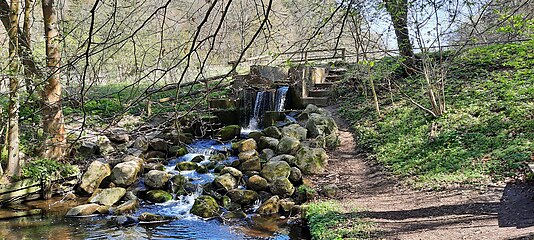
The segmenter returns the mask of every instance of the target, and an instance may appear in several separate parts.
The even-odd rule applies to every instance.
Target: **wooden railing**
[[[314,62],[328,60],[346,60],[346,48],[338,48],[336,49],[323,49],[309,50],[286,52],[270,55],[261,55],[243,59],[239,64],[250,66],[253,65],[280,65],[286,63],[301,63]],[[229,61],[228,64],[232,65],[236,64],[236,60],[232,61]]]

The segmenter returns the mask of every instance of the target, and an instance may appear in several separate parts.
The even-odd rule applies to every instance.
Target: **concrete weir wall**
[[[253,114],[254,104],[256,100],[256,93],[261,92],[274,92],[268,96],[274,98],[274,94],[279,87],[284,86],[289,86],[285,102],[285,109],[302,109],[306,107],[304,99],[313,88],[314,84],[320,84],[325,82],[326,74],[326,69],[321,67],[311,67],[302,65],[293,67],[283,67],[261,66],[258,65],[250,67],[250,73],[246,75],[240,75],[234,76],[234,80],[232,86],[232,91],[235,95],[230,99],[209,99],[209,105],[212,113],[221,119],[221,123],[226,125],[231,124],[238,124],[244,127],[248,126],[251,114]],[[281,117],[272,108],[265,109],[265,124],[267,125]]]

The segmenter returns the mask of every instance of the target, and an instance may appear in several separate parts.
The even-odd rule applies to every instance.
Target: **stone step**
[[[323,89],[320,89],[316,90],[312,90],[308,92],[308,96],[311,97],[329,97],[331,95],[331,91],[329,90]]]
[[[342,75],[347,72],[347,69],[343,68],[331,68],[333,69],[329,69],[328,72],[329,75]]]
[[[329,82],[333,82],[343,79],[343,75],[327,75],[326,77],[326,81]]]
[[[329,105],[329,97],[303,97],[302,100],[304,105],[312,104],[320,107],[324,107]]]
[[[315,90],[324,89],[331,89],[335,83],[331,82],[325,82],[323,83],[317,83],[313,85],[313,87]]]

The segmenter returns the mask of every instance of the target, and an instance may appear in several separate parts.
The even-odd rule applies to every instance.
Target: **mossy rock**
[[[307,136],[307,129],[303,127],[298,124],[293,124],[283,127],[282,131],[282,135],[285,136],[287,136],[295,138],[301,141],[306,140]]]
[[[176,164],[176,169],[180,170],[181,171],[188,171],[195,170],[198,166],[198,164],[194,162],[180,162]]]
[[[259,142],[260,138],[264,136],[265,135],[261,132],[250,132],[248,136],[248,137],[253,139],[257,142]]]
[[[278,195],[284,197],[288,197],[292,195],[294,193],[295,189],[293,185],[288,178],[277,178],[273,180],[273,181],[270,185],[270,190],[273,194]]]
[[[269,137],[261,137],[258,143],[258,148],[261,149],[276,149],[279,143],[279,140],[275,138]]]
[[[204,218],[209,218],[218,216],[220,212],[219,206],[214,198],[210,196],[202,195],[204,196],[201,196],[196,199],[190,212],[195,215]]]
[[[223,127],[219,132],[218,134],[221,140],[224,141],[232,140],[233,139],[240,136],[241,131],[241,127],[238,125],[230,125]]]
[[[207,174],[209,171],[207,167],[202,165],[200,165],[196,168],[196,172],[200,174]]]
[[[295,165],[305,174],[319,174],[323,172],[325,168],[328,163],[328,156],[325,150],[321,148],[312,148],[304,147],[297,151]]]
[[[146,200],[147,200],[154,203],[161,203],[166,202],[172,200],[172,195],[169,193],[165,191],[161,190],[150,190],[152,191],[148,191],[146,195]]]
[[[228,157],[225,154],[221,153],[217,154],[216,154],[209,157],[209,160],[216,161],[222,161],[226,159]]]
[[[268,215],[277,214],[279,211],[279,202],[280,198],[277,196],[273,196],[266,201],[257,209],[257,213],[261,215]]]
[[[266,128],[262,131],[265,136],[277,139],[280,139],[282,137],[282,133],[278,127],[274,126],[271,126]]]
[[[176,146],[171,146],[168,151],[171,155],[178,156],[183,156],[187,154],[188,152],[187,148],[186,147]]]
[[[300,147],[301,145],[300,141],[297,139],[292,137],[284,136],[279,142],[276,149],[277,153],[282,154],[292,154],[296,152]]]
[[[258,175],[253,175],[248,179],[247,186],[253,190],[257,191],[268,190],[269,186],[269,185],[268,181],[264,178]]]
[[[234,189],[237,185],[237,181],[230,173],[226,173],[215,178],[214,183],[215,186],[220,189],[227,191]]]
[[[267,181],[271,182],[275,180],[277,178],[288,178],[290,174],[291,170],[290,166],[287,162],[283,161],[270,161],[265,164],[264,165],[262,170],[261,171],[261,176],[265,178]]]
[[[235,189],[228,192],[226,195],[230,197],[231,201],[242,205],[252,205],[255,201],[259,199],[259,197],[258,193],[252,190],[241,190]]]
[[[198,163],[199,163],[205,160],[205,156],[203,155],[198,155],[196,156],[191,159],[191,162]]]

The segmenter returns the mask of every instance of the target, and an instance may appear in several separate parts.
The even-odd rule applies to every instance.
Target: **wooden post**
[[[342,60],[345,61],[346,61],[346,49],[344,48],[341,49],[342,53]]]

